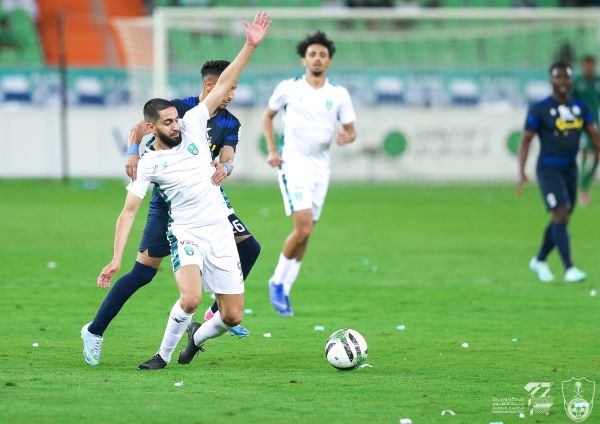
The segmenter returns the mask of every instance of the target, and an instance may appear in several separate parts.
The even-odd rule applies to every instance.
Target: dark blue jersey
[[[213,160],[219,155],[220,151],[223,146],[231,146],[235,152],[239,138],[240,122],[235,116],[226,109],[218,108],[215,116],[211,117],[207,122],[207,139]],[[178,117],[183,117],[185,113],[200,103],[198,96],[179,99],[171,100],[178,112]],[[160,194],[154,188],[150,204],[150,208],[160,208],[164,210],[168,210],[166,203]],[[227,207],[231,207],[228,197],[221,187],[221,192],[225,200]]]
[[[226,145],[231,147],[235,150],[238,142],[240,126],[239,120],[231,113],[226,109],[218,108],[215,116],[209,119],[207,125],[207,130],[209,147],[211,151],[214,160],[219,154],[221,147]],[[186,112],[199,104],[199,99],[197,96],[173,100],[171,101],[175,106],[178,112],[179,117],[183,117]]]
[[[586,125],[593,123],[593,117],[589,109],[583,100],[573,98],[565,103],[561,103],[554,98],[550,96],[531,106],[528,112],[524,130],[537,133],[540,141],[540,152],[537,165],[575,166],[575,159],[579,150],[579,142],[581,134]]]

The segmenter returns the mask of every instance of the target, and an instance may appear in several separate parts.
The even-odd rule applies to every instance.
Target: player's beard
[[[323,73],[323,71],[313,71],[315,70],[311,71],[312,75],[315,77],[320,77]]]
[[[182,139],[182,136],[180,131],[179,134],[176,140],[174,140],[165,134],[157,130],[157,135],[160,140],[170,148],[176,147],[177,146],[181,143]]]

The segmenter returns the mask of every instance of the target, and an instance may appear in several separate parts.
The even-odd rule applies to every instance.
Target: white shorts
[[[202,284],[205,292],[220,294],[244,294],[244,282],[238,253],[230,223],[225,219],[222,223],[199,228],[184,228],[171,226],[167,234],[171,247],[171,257],[174,273],[181,267],[194,264],[198,266],[202,274]]]
[[[312,209],[313,221],[317,221],[320,217],[327,193],[329,182],[329,177],[323,177],[300,175],[296,173],[290,173],[279,169],[278,174],[279,183],[287,216],[301,210]]]

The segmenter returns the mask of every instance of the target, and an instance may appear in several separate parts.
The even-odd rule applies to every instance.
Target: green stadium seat
[[[560,6],[559,1],[560,0],[538,0],[538,6],[541,7],[558,7]]]
[[[43,64],[42,52],[38,35],[35,25],[25,10],[15,9],[4,15],[8,20],[11,29],[14,34],[19,47],[14,50],[4,51],[0,59],[0,64],[8,64],[12,65],[17,64],[26,65],[30,66]]]
[[[19,51],[15,49],[16,50],[0,50],[0,64],[4,66],[15,66],[20,64],[20,58]]]
[[[465,2],[462,0],[442,0],[441,3],[442,7],[463,7],[465,6]]]

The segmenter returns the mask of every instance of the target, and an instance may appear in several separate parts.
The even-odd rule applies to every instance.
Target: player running
[[[570,65],[558,62],[550,67],[550,79],[553,94],[530,107],[527,117],[519,151],[519,166],[520,178],[517,188],[517,196],[520,196],[522,186],[529,181],[524,170],[532,138],[537,134],[540,141],[540,151],[537,163],[536,173],[542,195],[547,208],[551,214],[551,220],[545,230],[541,247],[537,255],[531,259],[529,266],[542,282],[554,281],[554,276],[545,260],[555,246],[558,250],[565,269],[564,282],[581,282],[587,275],[574,265],[571,258],[570,242],[567,226],[576,202],[577,184],[577,167],[576,158],[579,148],[580,135],[585,129],[596,149],[600,151],[600,138],[592,114],[584,101],[571,97],[572,79],[572,70]]]
[[[286,214],[293,216],[293,230],[285,241],[275,270],[269,281],[270,301],[280,316],[292,316],[293,312],[289,297],[292,286],[296,279],[313,229],[321,214],[328,188],[330,172],[329,147],[334,136],[338,145],[343,146],[353,142],[356,137],[354,122],[356,118],[349,93],[345,88],[331,82],[326,76],[336,50],[333,42],[322,32],[317,32],[298,42],[297,51],[306,70],[302,77],[282,81],[273,92],[264,115],[263,128],[268,147],[268,162],[270,166],[279,168],[278,177]],[[284,111],[283,137],[278,151],[274,138],[273,119],[280,110]],[[335,128],[339,120],[344,130],[336,132]]]

